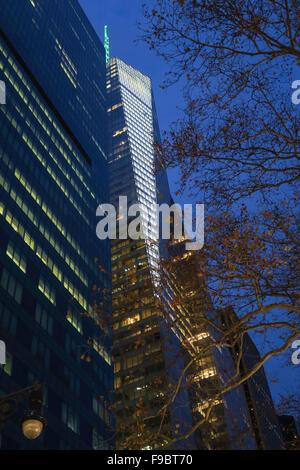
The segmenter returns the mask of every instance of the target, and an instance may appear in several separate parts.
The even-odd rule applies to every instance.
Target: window
[[[43,342],[40,341],[34,336],[33,335],[31,347],[31,351],[33,355],[38,357],[39,360],[47,370],[50,366],[50,353],[49,349],[45,346]]]
[[[99,343],[94,337],[93,342],[93,347],[95,351],[97,351],[100,356],[110,365],[111,365],[112,361],[110,356],[108,352],[105,349],[103,345],[99,344]]]
[[[20,304],[22,299],[23,288],[21,284],[17,281],[13,275],[12,275],[4,268],[2,272],[1,281],[1,285],[3,289],[4,289],[14,298],[16,302]]]
[[[0,364],[0,369],[1,369],[7,374],[10,376],[12,375],[13,358],[11,354],[6,351],[6,363],[1,365]]]
[[[51,303],[55,305],[56,303],[56,298],[54,289],[51,289],[50,285],[41,275],[39,282],[38,288],[47,298]]]
[[[129,317],[123,320],[122,319],[121,325],[122,327],[130,325],[135,323],[136,322],[140,321],[140,316],[141,315],[137,314],[136,315]]]
[[[93,400],[93,410],[96,415],[103,419],[104,417],[104,409],[102,404],[101,404],[99,400],[94,397]]]
[[[143,355],[141,354],[140,354],[130,357],[124,359],[124,369],[131,368],[136,366],[140,364],[143,360]]]
[[[19,268],[25,273],[26,273],[26,268],[27,266],[26,259],[23,255],[22,257],[20,250],[15,246],[13,242],[10,241],[7,248],[6,253]]]
[[[194,380],[197,381],[211,377],[215,375],[216,375],[216,369],[213,367],[212,367],[201,371],[198,375],[194,377]]]
[[[80,395],[80,383],[79,379],[75,377],[74,373],[70,371],[68,367],[65,364],[64,367],[64,379],[67,386],[70,390],[78,396]]]
[[[48,407],[48,388],[44,383],[42,388],[43,394],[43,405],[44,407]],[[28,371],[28,376],[27,374],[28,380],[27,379],[28,386],[31,386],[39,378],[32,374],[32,372]]]
[[[62,405],[62,422],[73,431],[76,433],[79,433],[79,427],[77,414],[76,414],[74,409],[69,405],[63,402]]]
[[[104,438],[95,430],[97,429],[93,429],[92,436],[92,446],[94,450],[106,450],[111,447],[110,446],[106,444]]]
[[[120,388],[122,384],[121,379],[120,377],[116,377],[114,380],[114,388],[116,389]]]
[[[40,303],[36,305],[35,315],[35,319],[40,326],[44,329],[51,335],[53,334],[53,320],[49,313],[40,306]]]
[[[65,348],[67,353],[79,361],[80,355],[80,351],[79,347],[72,337],[67,333],[66,332],[65,339]]]
[[[93,410],[95,414],[105,421],[107,425],[111,424],[111,418],[110,414],[105,407],[98,399],[94,397],[93,400]]]
[[[160,351],[161,349],[161,345],[160,343],[157,343],[153,344],[147,344],[146,347],[145,355],[147,356],[156,352]]]
[[[81,318],[80,318],[78,313],[74,312],[73,312],[71,308],[69,308],[66,318],[68,322],[70,322],[73,327],[74,327],[81,335],[83,331],[82,328],[82,323]]]
[[[0,304],[0,324],[2,328],[8,330],[14,337],[16,333],[17,322],[17,319],[15,315],[13,315],[11,311],[1,303]]]

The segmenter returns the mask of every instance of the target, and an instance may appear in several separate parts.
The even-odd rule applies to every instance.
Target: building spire
[[[110,58],[109,45],[109,37],[107,31],[107,25],[105,25],[104,30],[104,46],[106,53],[106,62],[107,64]]]

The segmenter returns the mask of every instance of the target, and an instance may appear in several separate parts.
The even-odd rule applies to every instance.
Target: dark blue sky
[[[168,67],[161,58],[157,57],[155,52],[149,50],[145,44],[141,42],[137,44],[133,43],[140,33],[137,26],[137,22],[142,19],[142,8],[143,0],[78,0],[103,43],[104,35],[104,24],[108,25],[110,40],[110,55],[119,57],[151,77],[153,85],[160,127],[161,131],[168,130],[169,125],[180,116],[180,107],[183,107],[183,102],[180,97],[181,85],[173,86],[164,91],[160,87]],[[296,392],[300,379],[300,365],[291,365],[290,359],[292,352],[291,348],[285,355],[268,361],[265,367],[274,399],[278,401],[279,393],[286,394]],[[169,175],[171,190],[174,194],[177,177],[176,171],[172,170]],[[263,341],[259,340],[257,344],[262,353],[264,349]],[[190,200],[180,200],[181,204]],[[148,0],[147,5],[151,2]]]

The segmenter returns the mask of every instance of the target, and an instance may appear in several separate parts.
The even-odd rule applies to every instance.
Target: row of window
[[[53,320],[50,314],[43,308],[41,306],[38,302],[36,305],[35,315],[35,319],[38,324],[50,335],[53,335]]]
[[[0,50],[3,54],[6,59],[8,57],[8,62],[12,67],[14,71],[28,91],[30,92],[32,97],[36,102],[47,118],[56,130],[63,141],[82,168],[90,178],[91,174],[86,162],[81,158],[80,158],[69,139],[66,136],[60,125],[56,120],[50,113],[48,108],[43,105],[43,104],[34,91],[25,77],[20,68],[13,59],[14,58],[8,56],[8,52],[1,40],[0,46]],[[69,164],[80,179],[84,179],[80,171],[74,163],[73,158],[70,158],[66,153],[64,156]],[[20,88],[18,92],[21,92]]]
[[[124,358],[121,366],[121,362],[115,362],[114,367],[114,372],[117,373],[121,371],[122,370],[129,369],[133,367],[135,367],[139,365],[144,361],[144,357],[142,353],[140,353],[130,357]]]
[[[18,125],[16,121],[8,110],[1,108],[2,112],[6,115],[7,118],[16,129],[20,136],[25,136],[24,140],[30,149],[38,159],[64,194],[84,219],[86,219],[83,211],[65,186],[57,175],[47,163],[45,159],[35,146],[33,144],[29,137],[27,138],[25,133],[22,133],[23,126]],[[80,197],[87,205],[89,208],[89,205],[85,197],[79,189],[73,179],[63,167],[43,139],[39,131],[35,128],[30,120],[26,119],[26,123],[43,148],[56,164],[66,178],[78,192]],[[24,118],[24,114],[16,103],[15,108],[21,118]],[[56,139],[52,139],[56,147],[57,143]],[[30,105],[28,109],[32,109]],[[88,223],[88,219],[84,221]],[[60,149],[59,145],[57,149]]]
[[[57,236],[53,234],[54,226],[51,232],[51,234],[40,221],[39,227],[38,228],[48,241],[56,250],[59,254],[67,263],[76,274],[76,275],[85,279],[85,276],[72,259],[72,255],[66,252],[65,247],[57,241]],[[95,276],[104,278],[102,280],[105,284],[106,280],[101,274],[93,262],[90,261],[84,252],[80,249],[79,245],[74,245],[75,241],[68,232],[65,237],[69,243],[76,252],[77,255],[78,253]],[[36,173],[36,177],[40,179],[43,186],[45,186],[45,190],[49,196],[51,194],[55,201],[55,206],[59,205],[59,200],[56,193],[49,187],[48,180],[44,178],[42,174]],[[21,146],[18,150],[22,156],[22,159],[26,164],[30,173],[37,169],[32,166],[32,160],[29,159],[27,154],[22,153],[23,148]],[[0,147],[0,158],[10,170],[14,171],[14,166],[10,158],[5,154]],[[0,180],[6,190],[9,191],[9,182],[4,181],[3,176],[0,176]],[[32,189],[32,196],[34,200],[39,197]],[[8,130],[5,124],[1,129],[1,131]],[[18,179],[23,177],[22,175],[14,174]],[[62,205],[61,210],[67,209]],[[13,146],[18,142],[15,139]],[[30,211],[30,217],[33,218],[33,217]]]
[[[64,424],[70,429],[74,432],[78,434],[80,433],[78,416],[74,408],[69,404],[62,402],[61,407],[61,419]],[[94,398],[93,401],[93,409],[94,413],[102,419],[108,425],[112,425],[112,419],[111,415],[106,408],[98,399]],[[49,367],[48,350],[44,348],[41,342],[40,343],[35,337],[32,346],[32,351],[34,355],[45,358],[45,367]],[[11,377],[12,371],[13,361],[13,357],[8,351],[6,354],[6,363],[0,366],[3,371]],[[43,405],[46,406],[47,397],[44,396],[44,401]],[[34,380],[33,375],[29,383],[33,383]],[[98,442],[100,437],[98,433]]]
[[[19,304],[21,304],[22,299],[23,289],[22,285],[17,281],[17,279],[4,268],[2,271],[1,280],[0,284],[3,289],[7,291],[10,296]]]
[[[88,304],[86,300],[78,290],[73,284],[64,274],[63,278],[60,270],[47,255],[35,242],[31,236],[26,232],[23,227],[12,214],[8,210],[5,214],[5,209],[4,205],[0,202],[0,214],[4,216],[6,220],[12,227],[15,231],[21,235],[25,242],[47,266],[51,271],[70,293],[86,311],[88,308]],[[31,215],[28,211],[27,214]],[[53,303],[53,300],[50,301]],[[88,309],[91,310],[91,307]]]
[[[12,260],[22,271],[24,273],[26,273],[27,263],[25,256],[23,255],[22,254],[18,247],[16,247],[14,243],[10,241],[7,248],[6,253]]]
[[[16,317],[13,313],[8,307],[4,306],[2,302],[0,302],[0,323],[3,329],[9,331],[12,336],[16,335],[17,322],[17,318]]]
[[[2,272],[0,283],[1,287],[7,291],[15,300],[16,302],[20,304],[22,300],[23,288],[16,278],[4,268]],[[35,319],[40,326],[47,331],[49,335],[53,335],[53,320],[50,314],[37,303],[35,313]],[[11,332],[11,334],[15,335],[16,331],[17,320],[15,316],[12,316],[11,312],[0,303],[0,320],[2,325]],[[55,305],[55,293],[46,280],[41,276],[39,280],[38,288],[46,297],[49,301]],[[50,355],[50,351],[42,344],[38,346],[36,338],[33,342],[32,351],[34,355],[40,354],[41,359],[45,354],[44,362],[45,360],[45,367],[49,368]],[[111,366],[112,361],[110,356],[104,347],[100,345],[96,339],[94,339],[93,346],[96,352]],[[77,350],[77,346],[73,339],[67,334],[66,337],[66,349],[69,354]],[[74,319],[77,315],[68,313],[67,320],[70,314]],[[101,372],[101,380],[103,380],[103,375]],[[82,327],[80,322],[80,328],[82,333]],[[79,353],[75,355],[79,358]],[[70,322],[73,326],[74,321]],[[38,347],[40,348],[38,353]]]
[[[67,240],[72,246],[75,251],[82,257],[84,261],[88,264],[88,260],[82,249],[76,241],[71,235],[65,228],[52,211],[41,199],[39,195],[33,190],[29,192],[29,186],[26,185],[26,180],[20,173],[16,168],[15,175],[16,177],[27,190],[36,203],[41,207],[43,211],[55,226],[60,232]],[[0,183],[3,188],[9,193],[12,198],[18,205],[25,214],[31,221],[36,227],[39,227],[38,219],[33,212],[18,194],[15,188],[11,186],[10,182],[0,172]],[[5,161],[7,159],[2,159]]]
[[[98,416],[103,420],[109,425],[112,423],[111,416],[111,414],[107,411],[107,407],[98,399],[94,397],[93,400],[93,409],[94,413]]]

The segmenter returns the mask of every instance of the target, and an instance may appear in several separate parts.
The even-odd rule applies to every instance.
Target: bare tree
[[[172,253],[173,242],[169,248],[170,257],[162,261],[158,275],[161,281],[157,288],[158,307],[164,320],[180,337],[185,365],[179,379],[170,386],[160,405],[152,410],[142,400],[137,404],[136,433],[124,444],[136,448],[158,445],[162,442],[168,447],[200,430],[205,447],[213,448],[212,442],[219,433],[221,447],[222,436],[216,425],[222,418],[220,408],[225,398],[253,379],[269,358],[285,353],[300,334],[299,277],[299,215],[297,211],[297,193],[294,188],[299,178],[299,118],[291,101],[291,87],[293,74],[300,62],[300,9],[297,0],[169,0],[156,0],[151,8],[144,5],[145,20],[141,27],[143,40],[168,62],[170,70],[163,87],[183,79],[186,105],[183,115],[165,135],[162,143],[157,143],[158,166],[180,168],[179,192],[189,191],[205,198],[207,211],[205,226],[205,246],[200,252]],[[195,414],[193,425],[182,435],[164,433],[168,412],[183,388],[195,396],[199,413]],[[244,342],[247,334],[264,336],[266,350],[250,368],[244,366]],[[228,323],[226,315],[230,307],[237,316]],[[171,285],[173,294],[166,299],[166,287]],[[214,361],[217,350],[225,360]],[[154,434],[149,423],[154,421],[158,424]]]
[[[166,60],[171,68],[164,87],[180,79],[185,79],[186,108],[182,118],[177,121],[158,149],[162,164],[179,168],[181,172],[180,191],[187,189],[206,196],[207,200],[213,199],[219,204],[226,204],[249,195],[262,193],[265,198],[278,189],[283,190],[286,186],[295,184],[299,177],[299,115],[291,100],[291,89],[293,72],[300,63],[300,50],[299,5],[296,0],[249,0],[201,1],[157,0],[152,10],[144,6],[145,22],[141,27],[143,31],[142,38]]]

